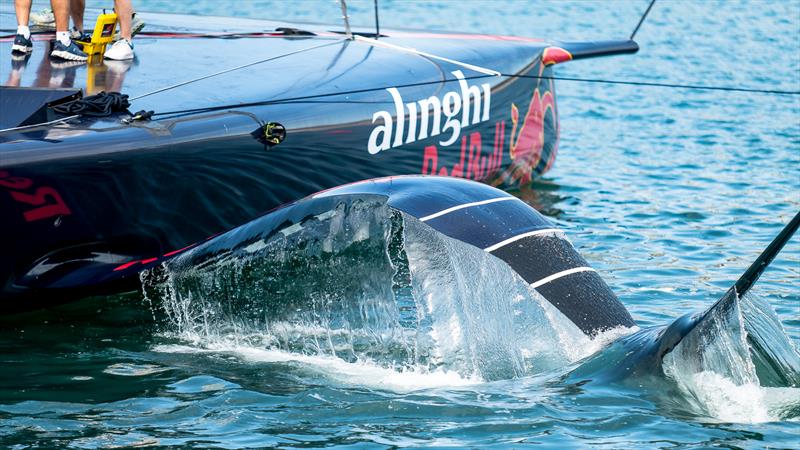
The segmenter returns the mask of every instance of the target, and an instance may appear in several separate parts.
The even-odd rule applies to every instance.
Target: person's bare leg
[[[56,24],[56,32],[67,32],[69,27],[69,0],[51,0],[51,6],[54,13]]]
[[[72,20],[74,27],[78,30],[82,32],[84,31],[84,23],[85,0],[70,0],[70,16]]]
[[[49,54],[54,57],[72,61],[86,61],[88,56],[77,47],[71,40],[69,30],[69,4],[70,0],[51,0],[51,6],[54,13],[56,25],[56,43]],[[50,83],[53,84],[53,78]]]
[[[30,53],[33,49],[33,45],[31,41],[31,33],[28,24],[31,10],[32,0],[15,0],[14,6],[18,25],[15,38],[11,48],[12,55],[21,53],[25,54]]]
[[[131,0],[115,0],[115,11],[117,15],[120,28],[120,37],[129,41],[132,39],[132,18],[133,10]]]
[[[28,26],[30,13],[32,4],[32,0],[15,0],[15,10],[18,26]]]

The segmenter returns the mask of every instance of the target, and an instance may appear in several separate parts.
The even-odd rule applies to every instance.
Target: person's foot
[[[78,48],[75,42],[70,41],[69,45],[64,45],[60,40],[56,40],[51,51],[50,56],[72,61],[85,61],[88,59],[88,55]]]
[[[70,39],[83,42],[90,42],[92,35],[83,31],[78,30],[74,26],[70,31]]]
[[[104,58],[114,60],[129,60],[134,58],[133,46],[128,40],[122,39],[113,44],[110,48],[107,49],[104,55]]]
[[[30,38],[26,38],[21,34],[16,34],[12,47],[12,53],[17,53],[26,54],[32,52],[33,48],[32,42]]]
[[[44,29],[55,29],[55,17],[53,12],[51,8],[46,8],[37,13],[31,13],[30,18],[34,26]]]
[[[131,30],[131,37],[133,37],[141,31],[145,26],[145,22],[137,17],[136,13],[133,13],[132,17]],[[118,41],[122,39],[120,33],[119,27],[118,26],[113,37],[113,41]]]

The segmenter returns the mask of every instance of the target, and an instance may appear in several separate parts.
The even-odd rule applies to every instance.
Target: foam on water
[[[259,348],[248,345],[239,345],[229,342],[206,342],[202,346],[190,345],[156,345],[153,350],[161,353],[198,354],[208,353],[233,355],[244,362],[253,363],[298,363],[324,377],[329,381],[339,385],[364,387],[397,392],[407,392],[426,389],[441,388],[454,388],[482,383],[484,381],[477,378],[464,377],[453,371],[443,370],[421,371],[410,368],[387,368],[368,361],[347,362],[338,357],[323,355],[308,355],[276,349]]]
[[[168,368],[150,364],[117,363],[108,366],[108,367],[102,371],[107,374],[120,376],[135,377],[151,375],[169,370]]]

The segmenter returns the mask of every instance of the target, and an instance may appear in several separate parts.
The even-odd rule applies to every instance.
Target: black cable
[[[380,35],[379,19],[378,0],[374,0],[374,7],[375,23],[376,31],[375,35],[375,39],[379,39]]]
[[[502,74],[500,75],[509,78],[518,78],[583,82],[591,83],[671,88],[754,93],[781,95],[800,95],[800,91],[790,91],[757,89],[716,86],[692,85],[618,80],[590,79],[566,77]],[[336,96],[356,94],[384,90],[389,87],[397,88],[423,86],[445,82],[457,82],[456,78],[442,81],[439,80],[378,87],[296,97],[272,100],[215,106],[155,113],[154,116],[161,116],[177,114],[186,114],[218,111],[228,109],[270,105]],[[477,75],[463,78],[467,80],[489,78],[493,75]]]
[[[741,92],[754,93],[784,95],[800,95],[800,91],[791,91],[764,89],[731,87],[725,86],[718,86],[664,83],[618,80],[596,79],[575,78],[567,77],[542,77],[523,75],[506,75],[502,75],[523,78],[532,78],[594,83],[640,86],[704,90]]]
[[[782,230],[735,283],[734,286],[736,293],[740,296],[744,295],[757,280],[763,272],[794,234],[800,226],[800,211],[794,217]]]
[[[641,17],[635,28],[630,36],[629,40],[633,40],[636,34],[646,18],[654,4],[656,0],[651,0],[651,1],[643,15]]]

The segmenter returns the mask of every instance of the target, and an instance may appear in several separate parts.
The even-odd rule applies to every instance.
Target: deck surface
[[[3,3],[0,9],[0,54],[0,69],[0,83],[7,86],[82,88],[87,96],[101,91],[122,92],[133,98],[170,86],[242,66],[248,66],[146,97],[134,103],[130,110],[171,111],[215,105],[289,98],[300,95],[329,94],[343,88],[391,86],[390,75],[393,67],[416,80],[438,81],[448,77],[449,65],[426,60],[421,63],[420,57],[390,49],[378,48],[359,42],[348,42],[332,31],[337,29],[335,25],[291,24],[254,19],[146,13],[146,32],[214,34],[231,33],[266,33],[260,37],[234,39],[140,35],[134,39],[136,58],[130,61],[103,60],[98,54],[87,63],[63,61],[49,56],[49,43],[53,33],[34,34],[34,51],[26,57],[12,57],[11,51],[14,17],[12,5]],[[385,41],[475,63],[516,39],[493,36],[445,34],[383,30],[392,36]],[[318,36],[267,36],[279,27],[288,26],[316,32]],[[93,23],[99,10],[87,10],[87,23]],[[386,71],[387,75],[371,77],[364,71],[355,70],[361,66],[372,73]],[[464,45],[453,45],[455,41],[466,42],[469,48],[465,53]],[[543,45],[533,40],[527,40],[532,47]]]

